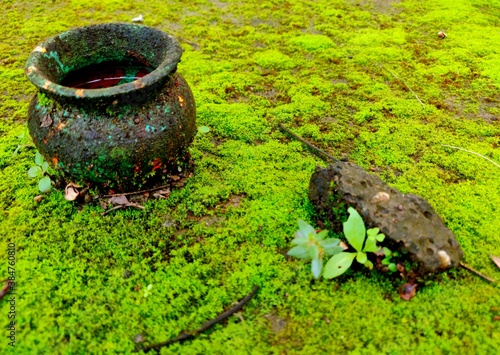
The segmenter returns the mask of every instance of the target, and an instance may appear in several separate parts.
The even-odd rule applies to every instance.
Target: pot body
[[[34,96],[29,107],[28,126],[35,145],[45,159],[74,179],[127,187],[140,185],[159,174],[176,174],[189,160],[188,148],[196,132],[194,99],[188,84],[179,73],[175,73],[159,88],[144,101],[141,96],[129,103],[123,102],[105,107],[89,107],[68,103],[57,102],[57,96],[47,100],[39,94]]]
[[[92,182],[124,189],[140,186],[158,175],[177,174],[189,160],[188,147],[196,134],[195,103],[192,93],[186,81],[177,71],[177,64],[180,60],[182,49],[174,37],[150,27],[120,23],[96,25],[78,28],[48,39],[33,51],[26,64],[25,71],[29,79],[39,89],[29,107],[28,126],[35,145],[45,159],[74,180]],[[113,84],[99,86],[95,84],[96,68],[112,68],[100,80],[107,83],[114,80],[114,73],[127,71]],[[82,74],[94,80],[82,82],[84,86],[69,84],[66,79]],[[128,68],[144,68],[142,75],[129,75]]]

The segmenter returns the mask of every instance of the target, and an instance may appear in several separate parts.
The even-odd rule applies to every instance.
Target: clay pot
[[[113,23],[83,27],[68,31],[51,38],[35,48],[27,60],[25,71],[29,79],[38,89],[29,107],[28,122],[29,131],[37,148],[46,160],[75,180],[80,180],[124,188],[136,187],[159,175],[177,174],[189,161],[188,147],[196,132],[194,99],[188,84],[176,70],[183,51],[175,38],[158,30],[140,25]]]

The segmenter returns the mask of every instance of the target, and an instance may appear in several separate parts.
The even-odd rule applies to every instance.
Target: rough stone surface
[[[401,250],[408,252],[413,261],[418,262],[420,271],[426,273],[440,271],[457,266],[463,256],[463,252],[453,234],[444,224],[443,220],[435,212],[428,202],[419,196],[411,194],[404,194],[389,186],[376,176],[369,174],[359,166],[351,163],[343,162],[337,162],[325,168],[317,167],[315,172],[311,178],[309,188],[309,198],[320,214],[324,215],[334,224],[338,221],[332,210],[342,202],[353,207],[359,212],[368,228],[378,227],[387,236],[386,241]]]

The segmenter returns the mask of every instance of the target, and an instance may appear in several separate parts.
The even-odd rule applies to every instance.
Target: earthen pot
[[[194,99],[188,84],[176,70],[182,54],[182,50],[177,40],[170,35],[149,27],[130,24],[113,23],[83,27],[68,31],[51,38],[35,48],[27,60],[25,71],[29,79],[38,89],[29,107],[28,128],[36,146],[45,159],[74,180],[91,182],[124,188],[138,187],[158,175],[177,174],[189,160],[188,148],[196,132]]]

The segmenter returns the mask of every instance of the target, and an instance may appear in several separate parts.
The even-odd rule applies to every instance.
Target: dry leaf
[[[415,296],[416,292],[417,285],[416,284],[406,283],[400,288],[399,293],[401,299],[405,300],[409,300],[413,298]]]
[[[43,118],[40,126],[41,128],[48,127],[52,125],[53,121],[50,115],[51,114],[46,114]]]
[[[491,258],[498,268],[500,268],[500,257],[495,256],[490,254],[490,256]]]
[[[126,196],[121,195],[119,196],[114,196],[109,198],[108,201],[109,203],[117,205],[125,205],[129,204],[129,202]]]
[[[170,189],[161,189],[163,190],[159,190],[153,193],[153,197],[156,198],[161,198],[165,199],[169,197],[171,192]]]
[[[34,197],[34,201],[38,203],[41,202],[42,198],[43,200],[43,195],[39,195]]]
[[[78,189],[78,188],[82,187],[73,183],[69,183],[65,188],[65,199],[69,201],[73,201],[77,199],[79,197],[80,193]]]
[[[8,279],[2,281],[4,284],[2,288],[0,290],[0,301],[10,290],[10,284]]]
[[[340,241],[339,246],[345,250],[349,249],[349,247],[345,242],[341,242]]]

